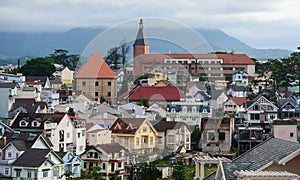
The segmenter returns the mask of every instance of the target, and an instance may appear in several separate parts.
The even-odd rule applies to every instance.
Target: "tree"
[[[116,170],[113,174],[110,175],[109,180],[121,180],[121,177],[119,176],[120,174],[120,170]]]
[[[161,178],[161,176],[159,170],[152,164],[147,165],[147,163],[145,163],[143,168],[140,174],[139,175],[139,179],[146,180],[156,180]]]
[[[118,69],[119,61],[121,57],[121,54],[119,52],[119,47],[114,47],[110,49],[109,49],[106,56],[104,58],[106,62],[110,65],[112,69]]]
[[[141,105],[145,107],[149,107],[149,99],[141,99]]]
[[[123,39],[120,43],[120,48],[119,46],[120,52],[120,53],[122,61],[123,68],[124,68],[126,61],[126,57],[129,52],[130,48],[129,44],[126,42],[126,39]]]
[[[21,67],[19,71],[21,73],[26,76],[46,76],[50,77],[56,71],[55,67],[53,63],[53,60],[48,57],[37,57],[39,58],[32,59],[26,62],[26,64]]]
[[[186,177],[185,172],[185,168],[183,163],[181,159],[179,159],[177,164],[175,165],[173,170],[173,174],[172,176],[174,180],[185,180],[185,175]]]
[[[66,179],[71,179],[71,177],[74,173],[72,171],[68,170],[63,174],[66,176]]]
[[[69,55],[67,50],[61,49],[55,49],[55,52],[52,54],[50,54],[50,58],[52,58],[56,64],[61,64],[65,67],[67,67],[72,70],[74,70],[78,67],[80,58],[78,54],[73,54]]]

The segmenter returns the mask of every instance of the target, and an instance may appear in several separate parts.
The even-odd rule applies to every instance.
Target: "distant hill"
[[[97,28],[75,28],[65,32],[55,32],[33,33],[20,33],[0,32],[0,63],[7,63],[1,60],[11,60],[12,65],[17,63],[16,58],[21,58],[22,63],[30,57],[45,56],[54,52],[54,49],[63,49],[67,50],[72,54],[81,54],[84,49],[92,39],[105,29],[104,27]],[[215,29],[195,29],[199,33],[207,40],[214,51],[223,51],[230,52],[233,48],[236,53],[245,53],[252,57],[260,59],[281,58],[289,56],[292,51],[281,49],[257,49],[249,46],[237,39],[224,33],[223,31]],[[151,53],[166,53],[170,52],[175,53],[180,53],[176,47],[169,44],[160,45],[160,43],[150,40],[149,41],[151,48]]]

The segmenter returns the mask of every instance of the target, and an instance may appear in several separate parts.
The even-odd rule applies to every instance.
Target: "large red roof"
[[[178,101],[182,98],[185,98],[185,95],[176,87],[169,86],[163,87],[142,86],[141,86],[129,96],[129,100],[134,101],[138,101],[143,99],[156,100],[177,101]]]
[[[249,58],[246,54],[146,54],[140,56],[143,61],[146,62],[158,62],[163,63],[164,59],[223,59],[223,64],[247,64],[254,65],[255,63],[254,61]]]
[[[94,52],[93,54],[83,67],[79,70],[77,75],[76,78],[95,78],[108,79],[112,79],[116,78],[116,76],[114,72],[113,72],[105,61],[100,55],[98,52]]]

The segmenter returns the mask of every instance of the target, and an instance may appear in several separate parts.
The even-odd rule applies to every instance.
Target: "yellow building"
[[[100,101],[101,96],[102,96],[107,100],[113,104],[117,103],[116,102],[117,94],[117,77],[114,72],[113,72],[105,61],[100,55],[98,52],[95,52],[86,63],[78,72],[75,79],[75,84],[76,90],[82,90],[83,93],[86,93],[95,99],[95,101]]]
[[[71,70],[67,67],[66,67],[62,70],[61,74],[61,78],[62,84],[71,84],[73,81],[74,75],[73,77],[74,71]]]
[[[143,118],[119,118],[111,125],[110,129],[112,132],[112,141],[120,144],[131,152],[138,155],[140,157],[144,157],[148,159],[148,160],[152,160],[157,157],[155,153],[154,155],[154,149],[156,144],[156,140],[157,132],[150,122],[147,119]]]

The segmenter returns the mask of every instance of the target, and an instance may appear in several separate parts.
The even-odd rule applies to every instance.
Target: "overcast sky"
[[[174,0],[170,1],[156,0],[145,1],[139,0],[53,0],[0,0],[0,31],[5,32],[56,31],[66,31],[72,28],[77,27],[104,26],[109,27],[121,22],[144,17],[154,17],[171,19],[187,25],[193,28],[214,28],[223,30],[226,33],[239,39],[249,45],[256,48],[283,48],[295,51],[297,46],[300,46],[300,0],[192,0]]]

